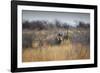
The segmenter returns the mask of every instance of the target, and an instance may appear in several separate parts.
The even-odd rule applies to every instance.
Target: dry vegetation
[[[60,29],[54,29],[38,30],[30,30],[24,29],[23,32],[23,40],[22,44],[23,42],[22,58],[22,62],[28,62],[43,61],[47,61],[62,60],[72,60],[85,59],[89,59],[90,57],[90,43],[89,41],[90,37],[89,32],[90,34],[89,29],[79,29],[73,28],[68,30],[66,29],[62,29],[58,28]],[[54,40],[51,39],[53,39],[57,36],[55,35],[59,32],[65,32],[63,33],[67,34],[68,38],[63,40],[60,44],[56,44]],[[48,41],[52,41],[50,42],[48,44]],[[26,42],[25,40],[26,38]],[[54,44],[51,44],[52,43]]]

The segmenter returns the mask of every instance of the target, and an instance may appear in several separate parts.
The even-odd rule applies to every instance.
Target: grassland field
[[[32,46],[24,47],[22,49],[22,62],[32,62],[47,61],[51,61],[66,60],[73,60],[88,59],[90,58],[90,44],[89,40],[90,38],[90,34],[89,29],[71,29],[67,30],[63,29],[50,29],[46,30],[23,30],[22,35],[23,40],[22,43],[26,42],[24,41],[25,39],[24,37],[28,36],[27,39],[28,37],[30,41],[25,43],[28,43],[30,45]],[[64,39],[61,43],[62,44],[56,45],[49,45],[51,44],[47,43],[47,39],[51,39],[56,37],[56,33],[58,33],[59,32],[63,32],[67,34],[68,35],[68,39]]]

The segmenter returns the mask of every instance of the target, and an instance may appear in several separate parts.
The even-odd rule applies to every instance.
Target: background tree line
[[[63,23],[57,20],[54,21],[56,22],[50,23],[52,22],[45,21],[41,20],[43,21],[37,20],[35,21],[31,21],[33,22],[26,21],[22,23],[22,24],[23,29],[31,29],[29,30],[33,29],[32,30],[36,29],[40,30],[44,29],[47,30],[45,29],[56,28],[61,28],[65,29],[72,28],[86,28],[84,29],[90,28],[90,24],[89,23],[85,23],[81,21],[79,21],[77,26],[76,27],[72,26],[70,25],[72,24],[64,23]]]

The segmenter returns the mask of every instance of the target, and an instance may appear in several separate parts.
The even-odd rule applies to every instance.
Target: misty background
[[[56,22],[54,21],[59,21],[63,23],[67,23],[66,24],[71,26],[75,26],[79,25],[80,22],[84,22],[85,24],[89,24],[90,22],[90,14],[88,13],[82,13],[68,12],[60,12],[46,11],[36,11],[26,10],[22,10],[22,21],[23,23],[27,21],[29,22],[36,21],[45,21],[49,22],[53,24]]]

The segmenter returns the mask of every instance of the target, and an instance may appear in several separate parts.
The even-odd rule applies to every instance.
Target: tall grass
[[[73,35],[75,35],[75,30],[69,30],[68,33],[69,31],[68,37],[69,35],[69,38],[63,41],[61,44],[57,45],[51,45],[46,42],[47,41],[42,41],[46,39],[46,37],[50,37],[51,34],[54,38],[55,33],[59,32],[55,30],[51,30],[45,31],[46,30],[38,31],[36,30],[35,32],[31,30],[31,31],[29,34],[29,30],[27,33],[26,31],[22,33],[29,35],[30,34],[34,34],[35,35],[34,39],[30,40],[32,41],[31,45],[32,43],[32,47],[23,47],[22,56],[22,62],[28,62],[43,61],[47,61],[62,60],[72,60],[85,59],[89,59],[90,57],[90,46],[87,44],[81,43],[86,41],[84,41],[80,42],[80,41],[76,39],[77,40],[71,41],[76,38],[76,37],[74,39]],[[85,35],[81,35],[77,36],[78,39],[80,37],[81,39],[81,37],[84,39],[86,37],[82,37],[82,36],[86,35],[88,34],[83,34]],[[76,31],[78,35],[80,32],[78,33],[77,29]],[[68,31],[64,30],[62,31],[66,32]],[[83,30],[84,32],[86,31],[84,30]]]

